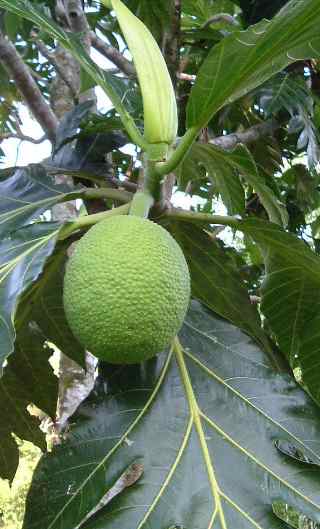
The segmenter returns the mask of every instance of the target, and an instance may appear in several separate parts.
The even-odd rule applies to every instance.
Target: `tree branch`
[[[96,35],[97,34],[93,31],[90,32],[91,45],[100,53],[118,67],[123,73],[129,77],[133,77],[137,74],[134,66],[132,62],[127,59],[115,48],[109,45]]]
[[[0,33],[0,61],[9,76],[15,83],[19,91],[23,97],[28,107],[45,132],[48,138],[54,142],[58,122],[54,114],[45,100],[33,77],[12,43]]]
[[[31,32],[31,37],[40,52],[50,63],[54,68],[56,73],[60,76],[63,81],[68,87],[72,95],[75,104],[79,103],[78,102],[78,95],[77,91],[73,85],[65,74],[59,63],[56,59],[54,53],[50,53],[45,44],[39,39],[37,39],[37,33],[34,31]]]
[[[6,139],[17,139],[22,141],[26,141],[35,144],[39,144],[46,140],[47,136],[45,135],[38,139],[19,133],[12,133],[8,132],[10,133],[0,133],[0,142]]]
[[[221,13],[214,15],[207,20],[201,27],[201,29],[206,29],[212,24],[217,23],[224,22],[230,25],[236,26],[240,27],[239,21],[235,19],[232,15],[225,13]]]
[[[69,24],[70,28],[73,33],[82,33],[85,40],[86,40],[85,45],[88,50],[91,44],[89,37],[89,25],[86,16],[84,12],[82,0],[65,0],[66,8],[66,14]]]
[[[180,58],[180,51],[181,29],[181,0],[174,0],[172,3],[172,8],[170,24],[165,33],[164,31],[162,48],[164,57],[168,67],[174,86],[176,85],[177,77],[177,72],[179,68]]]
[[[266,136],[271,135],[281,126],[274,118],[259,124],[253,126],[242,132],[228,134],[228,135],[217,137],[210,140],[210,143],[218,147],[222,148],[226,150],[231,150],[241,143],[244,144],[249,144],[254,142]]]

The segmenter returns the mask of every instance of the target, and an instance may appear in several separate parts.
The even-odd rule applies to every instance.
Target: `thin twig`
[[[95,31],[91,31],[90,34],[91,44],[96,50],[113,63],[126,75],[129,77],[133,77],[136,75],[136,71],[134,65],[127,59],[115,48],[109,45],[96,35]]]
[[[225,13],[220,13],[215,15],[214,15],[207,20],[201,27],[201,29],[205,29],[209,27],[212,24],[223,22],[227,23],[227,24],[239,27],[240,25],[239,21],[235,19],[232,15]]]
[[[20,133],[1,133],[0,136],[0,142],[7,139],[17,139],[21,141],[26,141],[35,144],[40,144],[44,141],[48,139],[47,135],[43,135],[43,136],[37,139]]]

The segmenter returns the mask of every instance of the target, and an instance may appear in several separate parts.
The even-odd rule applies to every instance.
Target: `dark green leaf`
[[[259,173],[253,157],[245,145],[238,145],[233,151],[228,152],[213,146],[201,146],[205,149],[207,156],[211,157],[213,164],[215,159],[219,160],[220,166],[227,165],[235,171],[238,171],[257,194],[262,204],[266,210],[271,221],[281,225],[287,225],[288,217],[285,207],[278,199],[270,188],[265,183]]]
[[[285,109],[292,115],[299,113],[299,109],[303,108],[308,112],[312,111],[313,102],[311,92],[307,85],[306,81],[299,77],[295,77],[286,72],[275,76],[258,91],[258,98],[259,104],[265,113],[266,117],[278,114],[279,111]]]
[[[23,297],[19,304],[20,313],[16,318],[16,326],[18,327],[27,319],[33,322],[40,328],[42,333],[48,341],[54,343],[63,353],[83,367],[85,367],[85,350],[74,337],[69,327],[64,314],[62,294],[63,294],[63,280],[66,257],[66,245],[61,245],[54,254],[50,257],[42,274],[36,285],[31,287]]]
[[[306,244],[291,234],[285,232],[275,225],[257,219],[241,222],[241,229],[247,234],[251,236],[260,247],[263,253],[266,269],[266,275],[262,290],[262,302],[261,309],[268,321],[281,349],[287,356],[293,368],[300,366],[302,382],[314,398],[320,403],[320,388],[319,384],[320,370],[319,340],[320,310],[320,258],[312,252]]]
[[[158,42],[161,42],[166,31],[171,22],[173,11],[173,4],[167,0],[130,0],[126,2],[130,10],[134,11],[135,13],[144,23],[150,30]]]
[[[200,128],[206,125],[213,115],[226,104],[236,100],[258,86],[291,63],[303,58],[316,58],[320,56],[320,39],[318,29],[318,22],[320,14],[320,5],[318,0],[292,0],[269,22],[264,20],[244,31],[237,32],[227,37],[212,49],[199,72],[189,100],[187,112],[187,126]]]
[[[39,165],[31,165],[26,167],[15,169],[7,176],[8,170],[4,170],[6,178],[0,178],[0,239],[7,237],[12,232],[38,218],[40,214],[49,209],[55,204],[66,199],[66,195],[72,191],[67,185],[57,185],[47,174],[43,166]]]
[[[192,294],[212,310],[245,331],[260,343],[266,346],[267,340],[261,328],[261,323],[256,307],[250,303],[248,292],[246,287],[242,280],[239,272],[232,261],[216,240],[200,227],[184,222],[172,222],[169,227],[170,231],[181,246],[186,257],[191,275]]]
[[[178,177],[180,181],[195,181],[204,177],[203,172],[204,167],[208,174],[208,178],[213,182],[213,190],[220,194],[223,202],[227,209],[229,214],[243,214],[245,210],[245,199],[244,190],[240,181],[238,173],[229,161],[230,155],[222,151],[220,157],[218,149],[212,146],[196,143],[192,147],[184,161],[178,168]]]
[[[18,302],[21,296],[27,289],[30,285],[36,281],[42,272],[48,258],[54,250],[59,229],[59,225],[52,223],[36,223],[27,227],[21,229],[15,232],[14,237],[1,242],[0,261],[0,367],[2,367],[7,357],[13,352],[15,337],[14,320]]]
[[[55,151],[56,152],[66,143],[70,142],[76,137],[79,132],[80,126],[83,120],[87,118],[92,108],[94,102],[86,100],[73,108],[72,110],[66,113],[60,122],[56,132]]]
[[[11,40],[15,40],[18,32],[21,21],[21,19],[14,14],[9,12],[6,12],[4,18],[6,32],[8,36]]]
[[[290,377],[275,373],[264,353],[237,329],[225,322],[215,318],[194,301],[181,334],[185,355],[176,347],[174,356],[162,355],[142,365],[104,368],[92,394],[73,419],[73,426],[66,442],[43,457],[36,471],[28,498],[24,529],[74,529],[95,509],[105,494],[112,491],[120,476],[137,460],[143,468],[143,474],[136,482],[119,493],[84,524],[85,529],[135,529],[146,527],[157,529],[170,527],[228,529],[278,529],[282,527],[273,512],[273,502],[282,500],[309,518],[320,522],[320,472],[309,472],[308,467],[279,453],[273,440],[283,437],[316,461],[320,461],[318,441],[320,433],[320,411]]]
[[[198,173],[201,165],[205,166],[209,176],[216,186],[221,195],[221,197],[228,210],[229,214],[244,214],[244,191],[239,179],[240,174],[250,186],[254,189],[267,212],[270,220],[281,225],[287,225],[288,216],[285,207],[278,199],[273,192],[265,183],[262,176],[259,173],[253,157],[245,145],[239,145],[232,151],[223,150],[213,145],[207,145],[196,143],[192,148],[184,163],[179,170],[179,176],[183,175],[184,167],[189,167],[190,175],[193,168],[198,166]],[[198,175],[195,171],[195,179]]]

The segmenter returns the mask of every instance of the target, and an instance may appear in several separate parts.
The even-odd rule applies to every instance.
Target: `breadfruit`
[[[87,232],[77,244],[76,248],[67,265],[64,281],[64,308],[71,330],[80,343],[100,359],[117,364],[127,364],[141,362],[153,356],[167,347],[181,327],[187,310],[190,296],[190,278],[187,264],[182,251],[177,243],[166,230],[154,222],[134,216],[115,216],[98,223]]]

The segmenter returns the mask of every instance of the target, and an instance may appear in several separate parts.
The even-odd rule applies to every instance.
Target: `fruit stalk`
[[[161,181],[155,170],[155,162],[149,159],[148,154],[145,154],[144,159],[144,176],[142,189],[135,194],[131,205],[129,214],[147,218],[150,210],[154,203],[160,200]]]

